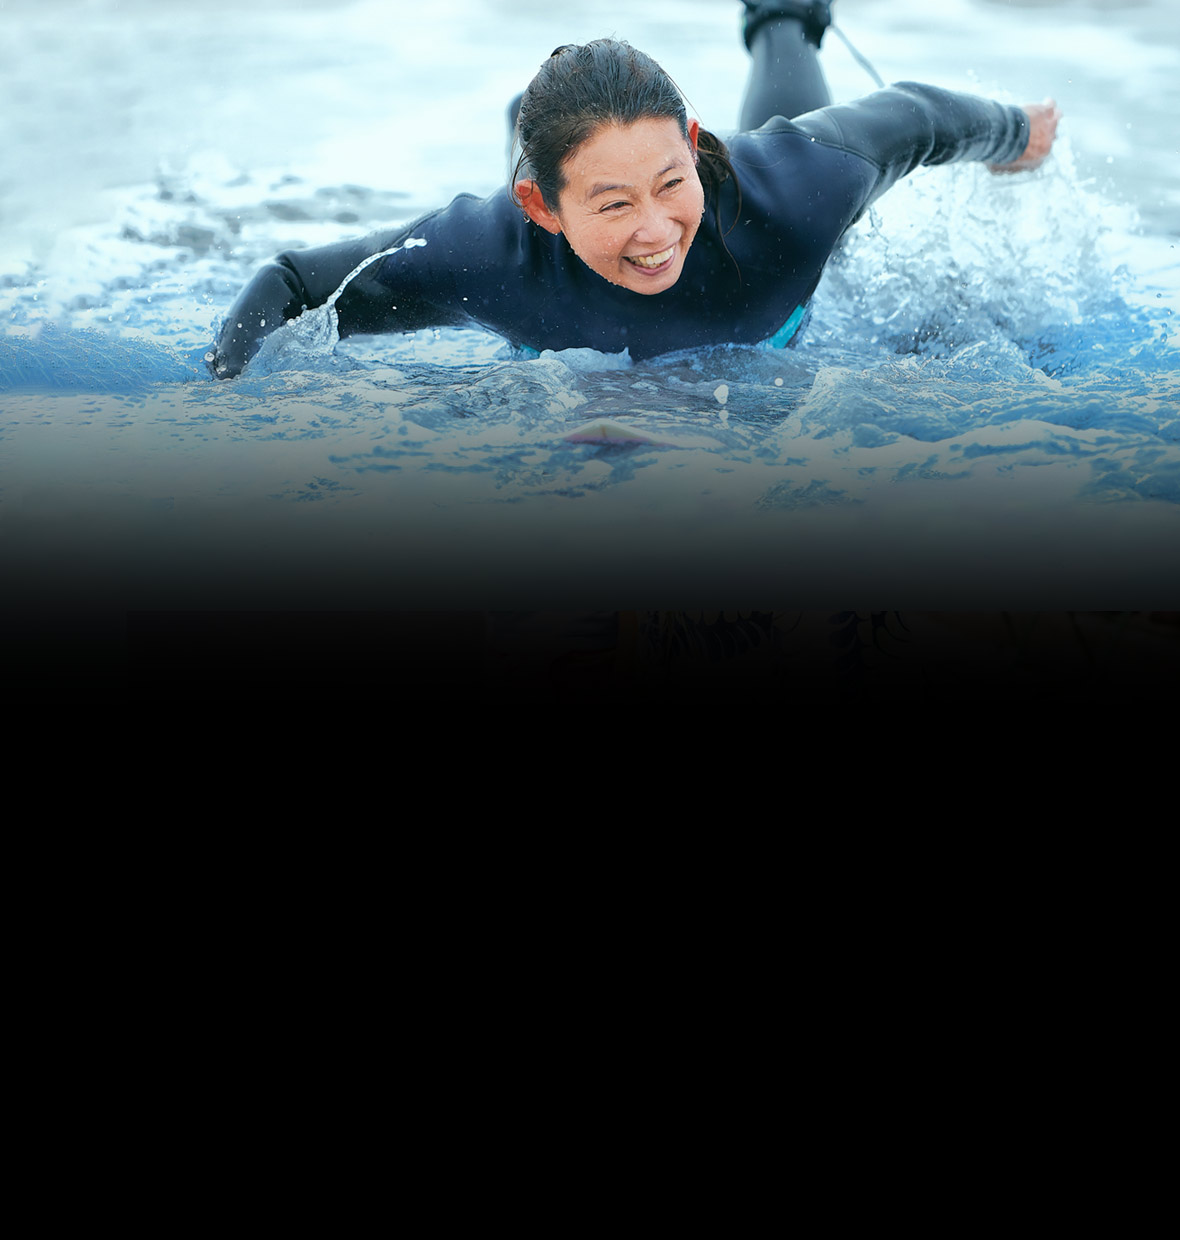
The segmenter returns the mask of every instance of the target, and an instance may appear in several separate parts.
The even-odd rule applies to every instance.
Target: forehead
[[[668,118],[641,120],[625,126],[612,123],[602,127],[571,154],[563,168],[567,183],[583,182],[587,185],[604,180],[617,184],[643,184],[670,166],[690,160],[688,145],[676,121]]]

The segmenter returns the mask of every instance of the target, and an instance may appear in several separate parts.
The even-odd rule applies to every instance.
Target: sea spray
[[[367,257],[350,272],[322,306],[306,308],[298,318],[289,321],[268,335],[251,364],[251,370],[256,373],[269,374],[277,371],[300,368],[300,364],[314,363],[333,355],[339,340],[339,318],[336,305],[346,288],[359,274],[370,266],[404,250],[428,245],[425,239],[411,237],[396,245]],[[351,368],[357,364],[346,359],[342,368]]]

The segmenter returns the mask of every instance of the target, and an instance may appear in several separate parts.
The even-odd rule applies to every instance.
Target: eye
[[[601,208],[601,212],[609,212],[626,207],[628,204],[623,201],[612,203]]]
[[[683,183],[684,178],[680,177],[667,182],[664,188],[666,190],[672,190],[678,187]]]

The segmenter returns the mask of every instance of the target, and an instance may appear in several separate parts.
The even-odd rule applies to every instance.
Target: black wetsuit
[[[419,242],[371,264],[348,284],[336,303],[340,334],[395,332],[440,325],[483,325],[516,344],[539,350],[589,347],[609,353],[627,349],[635,359],[700,345],[759,342],[774,336],[811,294],[839,238],[876,197],[917,166],[971,160],[1005,163],[1019,158],[1028,142],[1028,118],[1022,109],[914,83],[902,83],[856,102],[823,108],[790,121],[777,117],[727,143],[741,193],[730,179],[721,186],[719,204],[710,202],[675,286],[651,296],[614,285],[592,271],[574,254],[563,235],[552,235],[525,219],[504,190],[484,199],[464,195],[412,224],[332,246],[284,253],[260,271],[232,307],[216,346],[215,374],[237,374],[268,332],[308,307],[322,305],[365,258],[412,239]]]

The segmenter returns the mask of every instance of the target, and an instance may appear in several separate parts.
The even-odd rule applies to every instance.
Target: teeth
[[[672,247],[658,254],[646,257],[627,258],[629,262],[644,267],[653,268],[661,265],[669,259],[673,253],[674,247]]]

